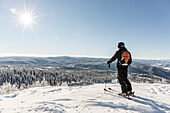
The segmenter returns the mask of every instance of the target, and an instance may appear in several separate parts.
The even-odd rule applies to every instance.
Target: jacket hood
[[[126,47],[119,48],[120,52],[122,50],[126,51],[127,50]]]

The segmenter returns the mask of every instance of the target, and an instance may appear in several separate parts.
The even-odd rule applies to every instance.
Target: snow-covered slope
[[[52,86],[32,88],[20,91],[10,94],[0,95],[0,113],[29,113],[27,112],[34,113],[89,113],[170,113],[170,84],[142,84],[132,83],[134,89],[136,93],[136,97],[132,97],[134,100],[129,100],[119,96],[115,92],[115,94],[104,92],[103,87],[104,89],[104,84],[97,84],[85,86],[64,86],[56,87]],[[107,86],[111,87],[119,91],[121,90],[119,84],[107,84]]]

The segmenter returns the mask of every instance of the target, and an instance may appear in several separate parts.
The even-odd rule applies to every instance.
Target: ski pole
[[[108,64],[108,68],[110,68],[110,64]]]
[[[105,88],[106,90],[107,81],[107,77],[109,73],[110,64],[108,64],[107,74],[106,77]]]

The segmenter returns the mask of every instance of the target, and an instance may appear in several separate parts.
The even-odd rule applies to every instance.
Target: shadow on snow
[[[130,102],[134,102],[145,105],[150,105],[147,107],[141,107],[140,104],[138,108],[138,106],[129,106],[125,104],[121,103],[119,104],[121,105],[115,104],[112,102],[101,102],[95,101],[91,100],[93,101],[87,101],[91,103],[93,104],[88,104],[94,106],[108,107],[113,109],[118,108],[124,109],[125,110],[140,111],[142,113],[147,113],[145,112],[154,113],[167,113],[164,111],[170,111],[170,108],[165,105],[167,104],[159,103],[163,105],[161,105],[157,104],[157,102],[153,100],[138,96],[132,97],[134,99],[132,100],[127,100]],[[122,98],[121,96],[120,98]]]

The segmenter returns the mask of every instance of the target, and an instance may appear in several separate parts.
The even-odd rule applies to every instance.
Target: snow
[[[62,86],[56,87],[52,86],[40,87],[32,88],[16,92],[9,94],[0,95],[0,113],[29,113],[27,112],[36,113],[92,113],[170,113],[170,84],[146,84],[132,83],[133,88],[135,92],[136,97],[132,97],[133,100],[129,100],[117,95],[116,93],[112,93],[104,92],[105,84],[99,84],[79,86]],[[107,84],[107,87],[111,87],[120,92],[120,84]]]
[[[170,70],[170,67],[165,67],[164,69]]]

